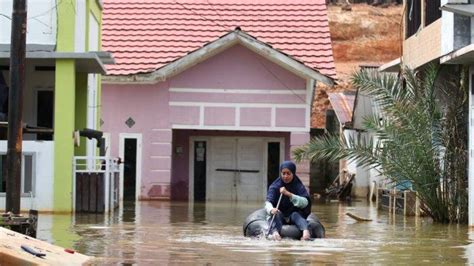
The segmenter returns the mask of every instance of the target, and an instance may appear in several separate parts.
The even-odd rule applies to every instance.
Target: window
[[[441,16],[440,4],[440,0],[429,0],[425,1],[425,9],[426,13],[425,18],[425,26],[429,25],[433,22],[440,18]]]
[[[421,25],[421,0],[407,0],[407,4],[406,7],[407,9],[405,17],[406,25],[406,38],[408,38],[415,34],[418,30]]]
[[[38,90],[37,95],[37,126],[44,127],[52,129],[53,127],[54,105],[54,92],[51,90]],[[52,140],[52,134],[45,134],[37,133],[37,140]]]
[[[23,154],[22,162],[21,187],[21,193],[29,193],[34,191],[34,154]],[[0,193],[6,193],[6,169],[7,157],[5,153],[0,156]]]
[[[405,30],[406,38],[408,38],[417,33],[417,32],[421,26],[427,26],[434,22],[440,18],[442,13],[440,9],[441,4],[441,0],[407,0],[406,3],[405,22],[406,26]],[[424,10],[424,21],[422,21],[422,10]]]

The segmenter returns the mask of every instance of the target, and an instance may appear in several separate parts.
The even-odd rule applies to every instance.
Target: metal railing
[[[120,191],[119,190],[119,174],[120,172],[119,163],[116,158],[101,156],[92,157],[90,156],[75,156],[73,159],[73,207],[74,211],[99,212],[107,213],[114,210],[119,204]],[[89,191],[89,187],[79,188],[81,191],[85,191],[90,194],[84,200],[83,195],[77,195],[78,186],[82,186],[82,184],[77,180],[86,176],[93,176],[96,178],[98,186],[90,186],[98,189],[95,191]],[[80,198],[91,204],[99,204],[100,208],[93,208],[89,211],[82,207],[78,210],[77,206],[83,206],[76,201]],[[91,203],[91,199],[95,199],[95,202]]]

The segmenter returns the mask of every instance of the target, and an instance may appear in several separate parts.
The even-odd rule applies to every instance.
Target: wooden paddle
[[[273,214],[271,221],[269,225],[268,231],[266,232],[265,237],[267,237],[269,235],[271,228],[272,225],[275,217],[276,216],[276,212],[275,214]],[[283,195],[281,192],[279,199],[277,203],[276,209],[278,209]]]

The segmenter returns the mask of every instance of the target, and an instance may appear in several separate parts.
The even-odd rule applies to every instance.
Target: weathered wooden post
[[[6,203],[6,210],[16,214],[20,213],[21,181],[22,140],[22,120],[23,98],[23,92],[25,84],[25,58],[27,21],[26,0],[14,0],[13,5],[11,33],[10,60],[10,86],[9,97],[8,120],[8,139],[7,162]]]

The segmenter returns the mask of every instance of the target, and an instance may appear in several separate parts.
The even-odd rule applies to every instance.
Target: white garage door
[[[264,193],[264,184],[266,176],[264,172],[264,143],[262,139],[254,138],[240,138],[220,137],[211,139],[210,166],[210,175],[207,181],[207,200],[214,201],[262,201]]]

